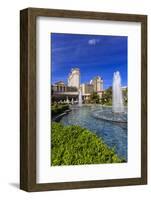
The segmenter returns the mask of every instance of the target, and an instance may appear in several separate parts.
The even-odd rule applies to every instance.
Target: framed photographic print
[[[115,186],[138,185],[147,183],[147,15],[109,13],[32,8],[28,8],[20,11],[20,130],[20,188],[26,191],[38,191],[102,187]]]

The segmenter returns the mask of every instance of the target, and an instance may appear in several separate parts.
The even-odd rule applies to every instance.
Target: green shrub
[[[61,105],[57,104],[55,104],[51,106],[51,112],[52,116],[56,116],[55,115],[63,113],[64,111],[69,109],[69,105],[67,104]]]
[[[53,122],[52,124],[51,145],[51,163],[53,166],[64,165],[71,165],[90,164],[111,163],[120,163],[124,161],[118,157],[115,153],[114,149],[109,148],[102,140],[103,139],[98,138],[97,135],[82,127],[73,125],[69,126],[63,126],[63,125],[59,123]]]

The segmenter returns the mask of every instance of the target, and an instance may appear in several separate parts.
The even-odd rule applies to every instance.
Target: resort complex
[[[127,36],[92,35],[82,34],[73,34],[51,33],[51,46],[52,50],[51,59],[51,79],[50,92],[51,102],[50,101],[51,110],[51,166],[78,165],[119,163],[128,162],[128,131],[127,127],[128,105],[127,67],[127,57],[128,48]]]
[[[52,127],[52,137],[51,141],[52,147],[52,157],[51,162],[52,166],[67,165],[92,164],[105,163],[116,163],[127,162],[127,87],[122,87],[121,80],[121,76],[119,71],[114,72],[112,86],[104,90],[103,89],[103,79],[99,76],[94,77],[89,83],[84,83],[80,84],[80,72],[79,68],[73,68],[67,79],[67,85],[62,80],[52,85],[51,91],[52,97],[51,107]]]
[[[58,101],[72,103],[78,103],[79,101],[79,94],[81,95],[81,99],[83,103],[89,101],[91,95],[95,92],[101,99],[103,92],[103,78],[99,76],[93,77],[93,79],[88,82],[90,83],[80,83],[80,69],[78,68],[72,68],[70,73],[68,76],[67,81],[67,85],[65,82],[61,81],[57,82],[54,84],[52,84],[51,89],[52,99],[58,102]]]

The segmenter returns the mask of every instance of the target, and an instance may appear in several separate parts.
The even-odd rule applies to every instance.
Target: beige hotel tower
[[[80,86],[80,70],[77,68],[72,68],[71,72],[68,77],[68,86],[72,87],[76,87],[78,90]]]
[[[80,85],[80,69],[76,67],[77,68],[73,68],[72,67],[71,72],[68,77],[68,87],[75,87],[79,90],[77,91],[81,90],[83,96],[86,96],[88,98],[93,92],[97,92],[101,98],[102,94],[103,88],[103,79],[99,76],[94,77],[90,82],[89,84],[85,83],[84,83]]]

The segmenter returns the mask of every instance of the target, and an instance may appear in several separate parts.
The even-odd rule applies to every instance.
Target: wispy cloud
[[[88,39],[88,44],[91,45],[97,45],[95,44],[99,43],[99,39],[90,39],[89,41]]]
[[[77,66],[80,68],[81,78],[81,82],[89,82],[94,76],[99,75],[103,77],[104,83],[104,89],[112,85],[113,73],[118,70],[120,71],[122,79],[122,85],[127,85],[127,37],[123,36],[114,36],[94,35],[66,34],[54,33],[51,37],[51,62],[52,78],[52,82],[56,82],[60,80],[67,81],[67,77],[72,67]]]
[[[66,49],[66,51],[71,49],[72,51],[73,47],[55,47],[57,48],[52,48],[52,52],[58,52],[65,51]]]

